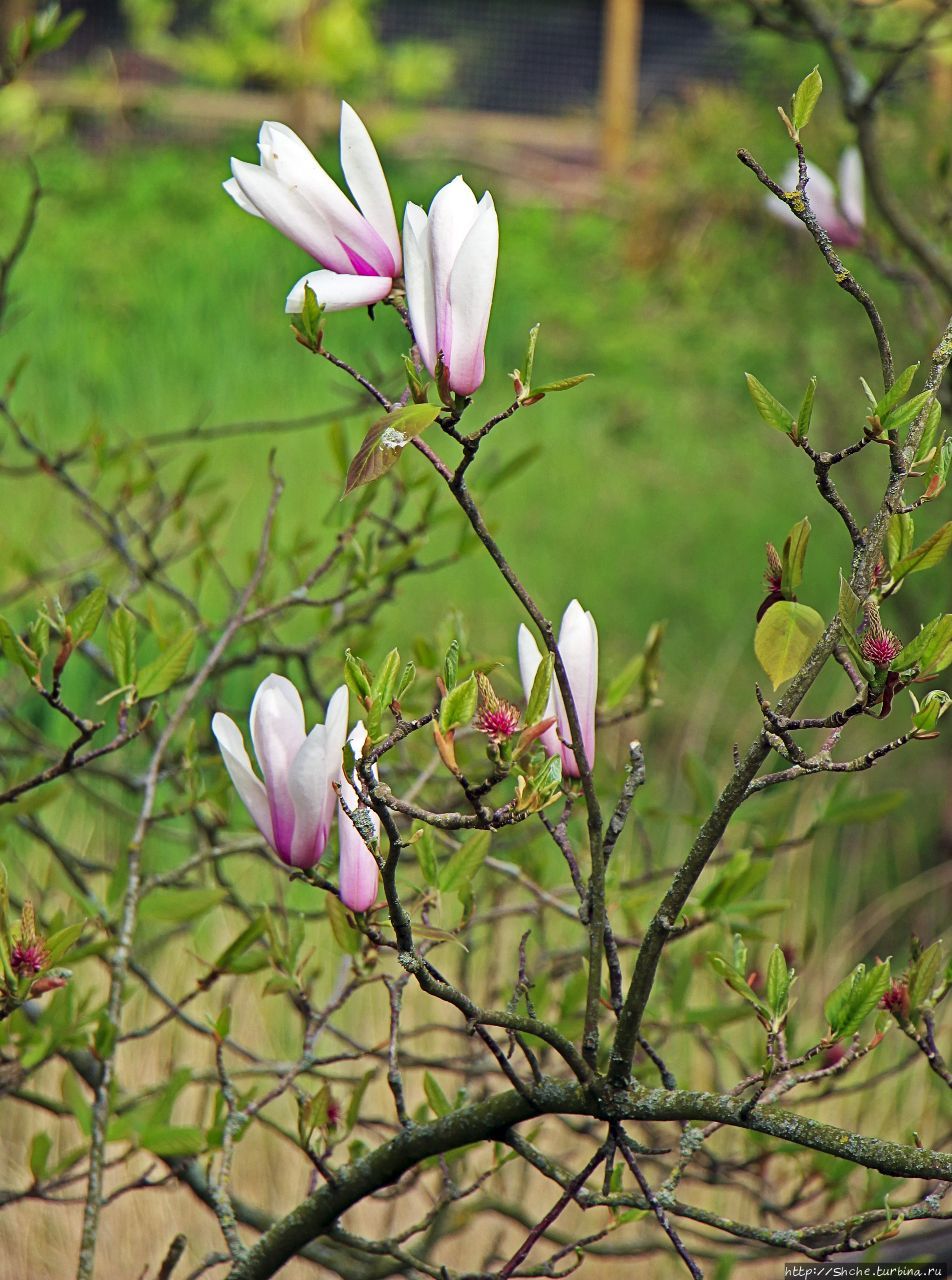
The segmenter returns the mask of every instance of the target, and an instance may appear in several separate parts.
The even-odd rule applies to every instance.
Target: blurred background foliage
[[[47,85],[146,54],[152,80],[173,76],[173,95],[194,81],[283,88],[266,102],[274,114],[313,120],[308,139],[333,174],[337,94],[352,91],[380,146],[398,210],[409,197],[424,201],[459,164],[474,187],[490,186],[501,208],[502,250],[481,406],[503,407],[531,324],[543,322],[537,368],[554,376],[590,370],[598,376],[580,389],[545,401],[497,439],[497,474],[474,475],[493,523],[518,568],[554,615],[576,594],[599,618],[608,680],[641,646],[652,622],[666,620],[661,705],[637,727],[648,744],[656,807],[664,810],[692,787],[682,762],[706,759],[716,778],[724,751],[757,723],[751,634],[762,593],[763,549],[806,513],[815,525],[801,598],[829,615],[849,546],[783,441],[762,431],[742,380],[747,369],[792,401],[810,374],[818,377],[816,433],[830,448],[856,436],[865,412],[858,377],[873,378],[877,361],[860,309],[834,286],[808,238],[766,216],[762,192],[733,156],[745,144],[775,173],[787,160],[788,143],[772,112],[818,52],[745,27],[729,7],[647,4],[642,55],[642,105],[628,173],[610,182],[599,171],[593,98],[585,118],[507,117],[502,133],[490,132],[480,111],[452,112],[450,129],[437,128],[438,113],[401,101],[379,69],[392,62],[386,5],[225,0],[199,5],[123,0],[123,7],[90,15],[82,44],[25,86],[43,106],[38,134],[17,126],[7,136],[34,152],[46,192],[32,250],[18,273],[18,315],[5,340],[8,362],[29,351],[16,392],[30,424],[50,445],[137,440],[173,426],[273,419],[273,434],[207,445],[208,475],[226,475],[233,568],[246,563],[268,449],[290,480],[280,525],[287,539],[329,537],[340,521],[339,438],[352,450],[366,425],[343,378],[302,358],[281,311],[285,291],[302,270],[302,255],[269,228],[240,215],[220,190],[229,152],[253,159],[255,130],[249,122],[165,116],[161,97],[124,102],[118,72],[112,101],[57,98]],[[380,652],[461,610],[475,647],[511,658],[518,613],[482,557],[469,558],[465,571],[411,582],[389,606]],[[888,123],[889,174],[900,189],[939,206],[948,194],[948,132],[927,127],[948,108],[941,49],[893,92]],[[952,838],[941,749],[889,767],[897,786],[911,769],[923,794],[915,829],[901,813],[874,830],[836,837],[892,865],[883,886],[941,861]],[[909,308],[891,271],[861,260],[856,266],[893,325],[898,367],[923,356],[933,338],[929,318]],[[392,315],[332,317],[331,345],[359,367],[391,368],[403,340]],[[37,566],[36,487],[27,481],[12,493],[3,580],[9,591]],[[850,135],[829,92],[814,117],[812,157],[831,173]],[[483,50],[514,42],[527,64],[545,62],[540,48],[520,43],[515,8],[494,2],[483,12]],[[894,625],[909,635],[939,583],[932,577],[904,588]],[[46,532],[72,562],[83,534],[65,509]],[[14,150],[5,158],[8,234],[25,184]],[[851,500],[876,492],[875,457],[843,478]],[[338,408],[340,425],[283,433],[278,422]],[[561,24],[598,5],[547,5],[555,32]],[[420,3],[405,11],[461,18],[463,6]],[[662,92],[651,89],[653,48],[667,69]],[[899,4],[874,18],[902,24],[915,6]],[[293,33],[306,29],[319,49],[310,64]],[[806,786],[804,804],[821,805],[827,782]],[[228,72],[210,72],[200,53],[213,48]],[[426,52],[450,76],[460,60]],[[669,34],[681,30],[685,52],[678,65]],[[305,78],[320,87],[304,104],[297,92]],[[182,445],[181,468],[192,466],[198,445]],[[875,223],[869,240],[888,266]],[[884,771],[857,789],[884,787]],[[615,733],[619,753],[630,724]]]
[[[306,267],[300,252],[258,221],[242,216],[221,191],[229,154],[254,159],[256,123],[267,113],[295,124],[335,175],[336,99],[348,94],[377,139],[398,210],[411,198],[423,203],[460,165],[473,188],[493,190],[503,228],[498,284],[478,412],[504,408],[530,326],[540,320],[539,376],[594,372],[596,379],[522,414],[494,437],[496,464],[472,475],[499,540],[551,616],[577,595],[599,620],[605,685],[642,645],[651,623],[666,620],[659,706],[603,733],[604,759],[618,771],[633,732],[645,741],[650,775],[643,811],[656,864],[680,855],[689,831],[728,768],[730,745],[758,727],[752,635],[765,566],[763,548],[807,514],[815,526],[801,598],[829,617],[850,546],[816,493],[806,462],[759,422],[743,384],[748,369],[793,404],[809,376],[818,376],[814,437],[832,449],[858,437],[866,413],[858,377],[874,378],[877,362],[861,310],[835,287],[809,238],[767,216],[761,191],[733,155],[745,145],[775,174],[788,160],[789,144],[773,112],[820,54],[743,25],[732,4],[646,4],[639,119],[627,172],[607,181],[597,162],[598,4],[392,4],[370,0],[127,0],[91,11],[74,44],[35,76],[0,91],[0,130],[5,142],[0,234],[10,237],[27,187],[21,159],[31,153],[46,191],[31,251],[17,272],[15,313],[3,337],[2,376],[19,365],[17,400],[27,426],[54,451],[84,445],[125,445],[131,468],[140,441],[162,429],[254,420],[274,424],[254,437],[183,445],[173,471],[207,458],[189,499],[223,522],[227,569],[246,573],[265,493],[268,450],[289,482],[276,533],[285,550],[327,543],[341,523],[341,440],[352,454],[372,415],[355,409],[348,383],[295,345],[282,310],[285,292]],[[765,896],[788,905],[771,928],[799,948],[801,962],[834,979],[870,952],[905,954],[910,925],[929,941],[946,925],[952,820],[944,739],[850,783],[850,797],[868,799],[844,816],[829,780],[808,781],[796,797],[762,804],[766,828],[804,831],[825,814],[814,846],[772,866]],[[469,556],[464,567],[404,584],[373,637],[348,637],[371,660],[464,621],[472,648],[507,662],[498,687],[515,694],[516,605],[455,524],[434,524],[431,549]],[[885,127],[890,178],[907,201],[926,204],[949,231],[949,46],[940,45],[892,90]],[[66,573],[81,561],[88,535],[67,505],[51,509],[39,477],[5,484],[0,596],[8,598],[57,551]],[[929,353],[933,317],[909,304],[874,219],[870,238],[876,260],[849,258],[888,318],[900,367]],[[394,315],[331,317],[327,343],[354,365],[390,377],[403,340]],[[949,600],[946,565],[906,587],[888,623],[905,638]],[[812,125],[811,157],[830,173],[851,136],[828,92]],[[878,451],[870,449],[843,483],[860,510],[879,485]],[[894,36],[916,12],[912,2],[870,12]],[[636,874],[645,849],[633,840],[616,874]],[[330,411],[334,422],[286,431],[288,421]],[[688,943],[672,997],[695,972]],[[240,706],[267,668],[241,674]],[[216,584],[204,577],[181,586],[213,596]],[[908,1100],[908,1123],[937,1099]],[[928,510],[920,524],[925,535],[943,518]]]

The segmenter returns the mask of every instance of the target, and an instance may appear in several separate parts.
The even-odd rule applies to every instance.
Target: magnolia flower
[[[353,821],[344,810],[344,805],[352,812],[357,811],[359,803],[353,777],[349,777],[342,768],[339,781],[341,803],[338,807],[340,897],[344,904],[353,911],[368,911],[376,902],[379,874],[377,862]],[[348,739],[355,756],[359,758],[368,734],[363,723],[359,721]],[[371,810],[363,809],[374,832],[379,834],[380,826],[379,817]]]
[[[217,712],[211,723],[228,773],[256,826],[283,862],[293,867],[312,867],[324,853],[337,800],[332,785],[338,778],[347,730],[348,692],[344,685],[337,690],[328,704],[326,722],[306,733],[301,697],[288,679],[272,673],[259,686],[250,711],[250,727],[253,746],[264,781],[254,774],[239,727],[226,715]]]
[[[819,168],[810,166],[807,193],[813,212],[835,246],[851,248],[860,245],[865,222],[864,183],[862,161],[857,148],[847,148],[841,158],[838,174],[839,192],[828,176]],[[767,207],[772,214],[786,222],[802,225],[791,209],[771,196],[767,201]],[[793,161],[781,175],[780,184],[788,192],[796,189],[799,176],[797,161]]]
[[[441,355],[450,390],[470,396],[482,382],[485,371],[484,348],[493,294],[498,252],[498,221],[491,196],[487,191],[479,201],[460,175],[436,193],[428,214],[413,202],[407,205],[404,222],[405,277],[407,304],[416,342],[424,365],[435,377],[438,359]]]
[[[303,310],[305,285],[310,285],[320,303],[332,312],[379,302],[391,292],[393,281],[401,272],[401,248],[390,194],[381,164],[366,128],[346,101],[342,103],[340,136],[342,168],[357,208],[326,173],[300,138],[284,124],[266,120],[259,131],[260,166],[231,158],[232,177],[222,186],[242,209],[269,222],[325,268],[302,277],[290,292],[285,310],[292,314]]]
[[[591,613],[583,610],[578,600],[571,600],[563,616],[557,645],[566,672],[582,733],[582,742],[589,767],[593,767],[595,750],[595,716],[598,668],[598,643],[597,628]],[[542,719],[556,717],[556,724],[542,735],[540,741],[549,756],[561,754],[563,775],[579,777],[580,773],[571,745],[572,734],[561,693],[554,680]],[[529,699],[536,672],[543,659],[535,640],[527,628],[521,625],[518,637],[519,666],[525,695]]]

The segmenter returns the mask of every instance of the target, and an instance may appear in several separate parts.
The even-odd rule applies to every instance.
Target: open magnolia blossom
[[[435,376],[440,356],[450,389],[461,395],[471,395],[483,381],[485,370],[484,348],[493,295],[498,253],[498,221],[491,195],[487,191],[479,202],[462,177],[458,176],[435,195],[428,214],[418,205],[408,203],[404,221],[405,280],[408,310],[420,356],[429,372]]]
[[[402,266],[400,242],[389,189],[376,151],[364,124],[346,101],[341,105],[341,165],[357,208],[321,166],[301,139],[284,124],[265,120],[259,132],[260,165],[231,158],[232,177],[222,185],[242,209],[269,222],[322,265],[322,270],[310,273],[297,282],[288,296],[286,310],[293,314],[303,310],[305,285],[309,285],[319,301],[329,312],[370,305],[387,297]]]
[[[352,813],[358,810],[359,802],[354,781],[342,768],[339,781],[341,803],[338,807],[339,846],[340,852],[339,872],[341,901],[352,911],[368,911],[376,902],[379,874],[377,862],[351,818],[344,810],[344,804]],[[368,737],[363,721],[358,722],[347,740],[358,759]],[[380,819],[372,810],[364,809],[374,833],[380,834]]]
[[[251,739],[264,782],[254,773],[238,726],[225,713],[216,713],[211,723],[228,773],[257,828],[285,864],[301,868],[313,867],[325,850],[337,800],[332,784],[339,779],[343,747],[347,736],[348,690],[342,685],[329,700],[325,724],[316,725],[306,734],[302,701],[293,684],[283,676],[271,673],[257,689],[250,713]]]
[[[584,610],[577,600],[573,599],[566,609],[562,619],[557,645],[567,675],[582,733],[582,743],[589,766],[593,766],[595,753],[595,718],[598,672],[598,638],[596,625],[592,614]],[[563,775],[580,777],[580,771],[571,747],[572,735],[562,695],[554,678],[542,719],[556,717],[556,725],[546,731],[539,740],[549,756],[561,755]],[[521,624],[518,636],[518,652],[521,678],[527,701],[542,657],[534,636]]]
[[[827,175],[817,167],[810,165],[807,193],[813,212],[835,246],[851,249],[861,244],[865,220],[864,179],[861,155],[856,148],[850,147],[843,152],[838,170],[838,189]],[[766,206],[773,215],[790,224],[803,225],[791,209],[771,195],[766,199]],[[796,190],[799,176],[798,166],[795,160],[782,173],[779,182],[786,192]]]

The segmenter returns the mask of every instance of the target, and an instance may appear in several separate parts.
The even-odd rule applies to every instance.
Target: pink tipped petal
[[[286,314],[298,314],[304,309],[305,285],[309,285],[315,294],[317,301],[329,312],[337,312],[378,303],[388,296],[392,289],[392,279],[388,277],[342,274],[327,269],[306,274],[294,285],[286,300]]]
[[[518,654],[521,679],[525,698],[528,703],[537,670],[542,661],[542,656],[533,636],[524,625],[520,625],[518,636]],[[559,755],[559,742],[556,727],[552,726],[541,735],[540,741],[547,756]],[[556,716],[555,697],[551,684],[547,700],[541,719],[548,719]]]
[[[418,205],[407,203],[404,220],[404,269],[407,303],[412,328],[421,359],[430,373],[434,375],[437,351],[436,341],[433,286],[429,248],[429,232],[426,213]]]
[[[826,173],[818,168],[812,166],[808,168],[809,178],[806,189],[806,193],[813,211],[821,225],[825,228],[837,217],[837,206],[836,191],[833,183]],[[791,190],[797,186],[795,181]]]
[[[252,704],[250,719],[252,740],[269,799],[276,851],[285,859],[289,856],[295,821],[293,804],[289,789],[289,774],[291,765],[305,741],[304,713],[299,694],[290,681],[279,675],[271,674],[260,684]]]
[[[851,147],[844,150],[839,167],[840,207],[847,221],[858,229],[865,226],[864,173],[862,159],[857,148]]]
[[[332,696],[327,706],[326,721],[327,787],[324,792],[324,805],[321,818],[324,829],[329,831],[337,803],[335,795],[330,785],[331,781],[338,779],[342,769],[344,744],[347,740],[347,725],[349,702],[349,694],[346,686],[340,686]]]
[[[449,303],[452,313],[452,333],[451,348],[446,354],[449,367],[449,386],[460,395],[471,395],[482,382],[485,371],[484,348],[493,295],[498,254],[498,220],[492,199],[487,192],[480,203],[478,215],[461,246],[450,276],[448,292]]]
[[[376,902],[379,874],[377,864],[352,820],[344,810],[343,803],[352,813],[358,808],[359,800],[352,782],[341,769],[340,784],[342,805],[338,807],[339,842],[340,846],[340,885],[342,902],[354,911],[368,911]],[[363,722],[359,721],[348,738],[355,757],[359,757],[367,738],[367,733]],[[376,814],[370,811],[369,816],[374,831],[379,834],[380,822]]]
[[[352,266],[346,252],[335,236],[327,220],[296,190],[290,189],[272,172],[260,166],[232,159],[233,176],[242,194],[259,212],[261,216],[294,243],[327,268],[349,272]]]
[[[393,256],[382,237],[355,207],[332,178],[324,170],[308,148],[293,130],[282,124],[270,121],[263,124],[259,138],[259,147],[263,167],[271,172],[290,189],[297,193],[328,222],[336,239],[357,251],[371,266],[375,272],[392,275],[394,270]],[[321,259],[328,267],[336,264]]]
[[[392,201],[384,172],[369,133],[357,114],[347,102],[342,102],[340,136],[342,169],[348,185],[361,212],[385,243],[392,259],[391,274],[400,274],[402,264],[400,242]]]
[[[222,187],[242,210],[258,218],[263,216],[253,203],[246,197],[236,179],[232,177],[222,183]],[[232,163],[240,163],[233,159]]]
[[[326,846],[329,830],[329,823],[326,817],[329,796],[332,805],[335,797],[330,782],[337,774],[330,767],[326,729],[324,725],[315,725],[292,762],[288,777],[288,787],[294,811],[293,838],[289,847],[287,860],[293,866],[305,868],[312,866],[320,859]]]
[[[377,862],[349,817],[341,809],[340,824],[340,897],[345,906],[356,912],[369,911],[374,905],[377,897],[379,874]]]
[[[216,713],[212,720],[212,730],[217,741],[228,773],[242,801],[262,835],[273,847],[274,839],[267,794],[262,782],[253,772],[240,729],[228,716],[222,713]]]

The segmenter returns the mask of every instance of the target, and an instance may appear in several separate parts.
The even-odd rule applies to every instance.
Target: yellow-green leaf
[[[800,669],[824,632],[824,621],[820,614],[807,606],[795,602],[781,601],[771,606],[762,617],[755,634],[754,646],[757,659],[770,679],[775,689],[795,675]]]

